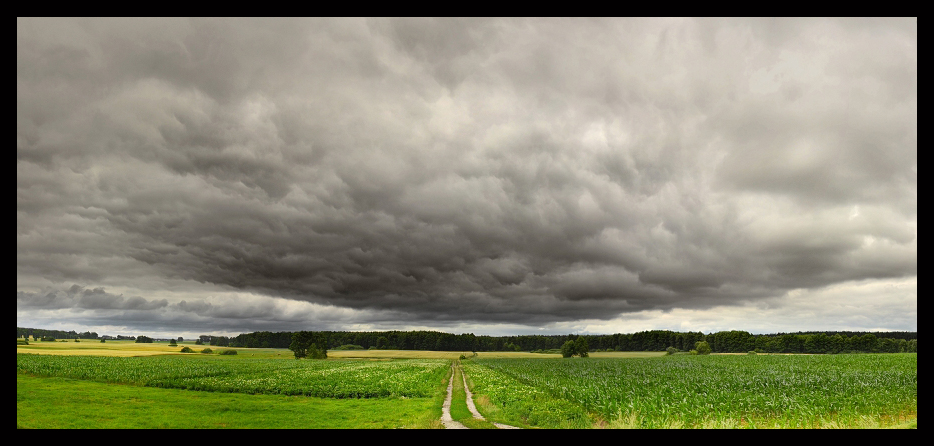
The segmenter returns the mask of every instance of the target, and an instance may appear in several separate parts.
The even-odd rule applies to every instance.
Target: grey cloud
[[[370,20],[79,20],[17,19],[17,275],[25,280],[128,286],[135,282],[183,281],[337,306],[409,321],[489,321],[540,324],[655,309],[700,308],[774,296],[799,287],[818,288],[850,280],[912,276],[917,274],[917,42],[915,21],[779,20],[374,19]],[[20,294],[26,308],[84,306],[98,308],[166,309],[164,304],[100,295]],[[275,308],[247,304],[223,306],[187,299],[171,307],[173,313],[198,318],[283,320]]]
[[[166,307],[168,303],[167,299],[155,300],[150,300],[137,296],[126,298],[121,295],[114,295],[106,292],[103,288],[85,289],[77,285],[73,285],[66,290],[60,290],[48,289],[39,293],[17,292],[17,309],[44,309],[48,310],[65,309],[92,310],[154,310]]]

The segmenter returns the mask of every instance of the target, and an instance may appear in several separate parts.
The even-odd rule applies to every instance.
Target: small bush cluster
[[[550,354],[558,354],[562,353],[560,349],[535,349],[537,350],[532,350],[531,353]]]
[[[220,355],[237,355],[237,351],[235,350],[224,350],[219,352]]]
[[[194,352],[190,347],[186,346],[179,350],[183,353],[192,353]]]
[[[213,353],[212,349],[208,348],[206,348],[202,350],[201,353],[205,353],[208,354]]]

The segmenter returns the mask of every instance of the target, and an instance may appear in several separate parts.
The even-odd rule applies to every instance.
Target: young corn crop
[[[732,425],[790,427],[816,427],[833,423],[843,424],[859,422],[867,417],[895,421],[917,413],[917,354],[861,354],[857,355],[729,356],[675,356],[633,359],[570,358],[566,359],[477,359],[465,371],[478,384],[476,392],[486,394],[494,404],[511,405],[523,400],[548,400],[552,406],[580,406],[603,420],[633,420],[640,427],[703,427]]]

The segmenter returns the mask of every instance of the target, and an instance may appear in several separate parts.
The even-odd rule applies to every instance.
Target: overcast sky
[[[917,330],[917,19],[24,19],[17,20],[17,326],[160,336],[234,335],[251,331],[424,329],[475,334],[627,333],[658,328],[681,331]]]

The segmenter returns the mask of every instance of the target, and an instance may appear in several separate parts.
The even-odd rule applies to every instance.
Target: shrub
[[[671,346],[666,349],[666,355],[672,355],[679,352],[679,349],[676,348],[672,346]]]
[[[101,343],[105,343],[105,339],[101,339],[100,341]]]
[[[175,339],[171,339],[169,343],[169,346],[177,346],[177,343]]]
[[[707,355],[711,353],[711,349],[709,345],[706,341],[697,341],[695,345],[695,348],[697,352],[697,354],[702,355]]]
[[[698,351],[696,350],[690,350],[689,354],[692,355],[697,355],[698,353]]]
[[[235,350],[224,350],[219,352],[220,355],[237,355],[237,351]]]
[[[748,352],[748,355],[755,355],[758,353],[754,350]]]
[[[179,350],[183,353],[192,353],[193,351],[190,347],[186,346]]]
[[[80,342],[80,340],[76,338],[74,341],[75,342]]]
[[[210,348],[206,348],[202,350],[201,353],[204,353],[209,354],[214,352],[210,349]]]

